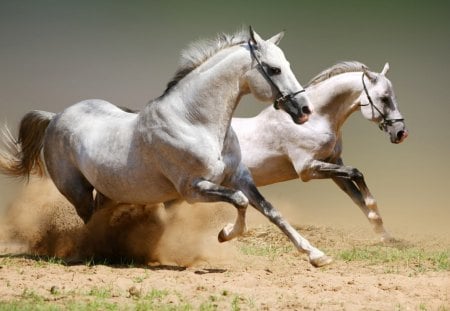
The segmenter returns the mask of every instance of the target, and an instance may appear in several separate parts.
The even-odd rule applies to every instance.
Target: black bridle
[[[270,84],[277,90],[278,94],[277,98],[275,99],[273,104],[275,109],[279,109],[280,108],[280,104],[282,104],[288,101],[292,101],[293,98],[297,95],[303,92],[305,92],[305,89],[292,93],[284,95],[277,85],[275,83],[267,72],[264,66],[256,55],[253,45],[249,39],[248,43],[250,51],[252,56],[256,61],[260,68],[263,74],[263,75]]]
[[[367,106],[369,105],[379,113],[383,120],[383,121],[379,123],[379,126],[380,130],[384,130],[385,131],[387,130],[387,126],[391,126],[395,123],[404,121],[404,119],[403,118],[395,119],[388,119],[384,113],[377,107],[374,104],[371,97],[368,92],[364,79],[364,72],[362,75],[362,80],[363,88],[369,102],[369,104],[360,104],[360,106]]]

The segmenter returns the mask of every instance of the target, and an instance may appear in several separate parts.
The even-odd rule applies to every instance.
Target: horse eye
[[[281,74],[281,69],[277,67],[274,67],[268,66],[267,69],[268,74],[272,76],[273,75],[277,75]]]

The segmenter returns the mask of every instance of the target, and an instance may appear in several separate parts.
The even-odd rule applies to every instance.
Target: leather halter
[[[383,121],[379,123],[379,127],[381,131],[382,130],[387,131],[387,126],[391,126],[395,123],[404,121],[404,119],[403,118],[395,119],[388,119],[384,113],[377,107],[374,104],[371,97],[368,92],[364,79],[364,71],[362,75],[362,80],[363,88],[369,102],[369,104],[360,104],[360,106],[367,106],[369,105],[379,113],[383,120]]]
[[[305,89],[292,93],[283,95],[282,91],[280,89],[272,79],[261,62],[256,55],[251,39],[248,42],[249,48],[252,56],[256,61],[260,68],[263,74],[263,75],[270,84],[277,90],[278,94],[277,98],[275,99],[273,104],[275,109],[279,109],[280,108],[280,104],[282,104],[288,101],[292,101],[293,98],[297,95],[303,92],[305,92]]]

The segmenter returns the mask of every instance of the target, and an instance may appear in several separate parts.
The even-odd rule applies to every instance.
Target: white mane
[[[355,72],[362,71],[364,67],[364,69],[369,69],[366,65],[360,62],[356,61],[344,61],[334,65],[329,68],[324,70],[309,81],[305,88],[316,84],[337,75],[348,72]]]
[[[173,78],[168,84],[164,94],[165,94],[182,79],[193,70],[219,51],[226,48],[247,42],[249,38],[248,30],[243,29],[231,35],[223,33],[217,35],[217,37],[213,39],[204,39],[190,44],[186,49],[181,52],[180,65]]]

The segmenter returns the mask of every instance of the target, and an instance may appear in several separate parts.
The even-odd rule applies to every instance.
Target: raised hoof
[[[218,237],[218,241],[221,243],[228,241],[226,240],[224,235],[223,230],[219,233]]]
[[[321,267],[329,264],[333,262],[333,260],[332,258],[325,255],[322,256],[314,259],[310,259],[309,262],[315,267]]]
[[[231,237],[230,236],[234,226],[233,224],[227,224],[220,232],[218,236],[218,241],[221,243],[228,241],[233,238]]]

